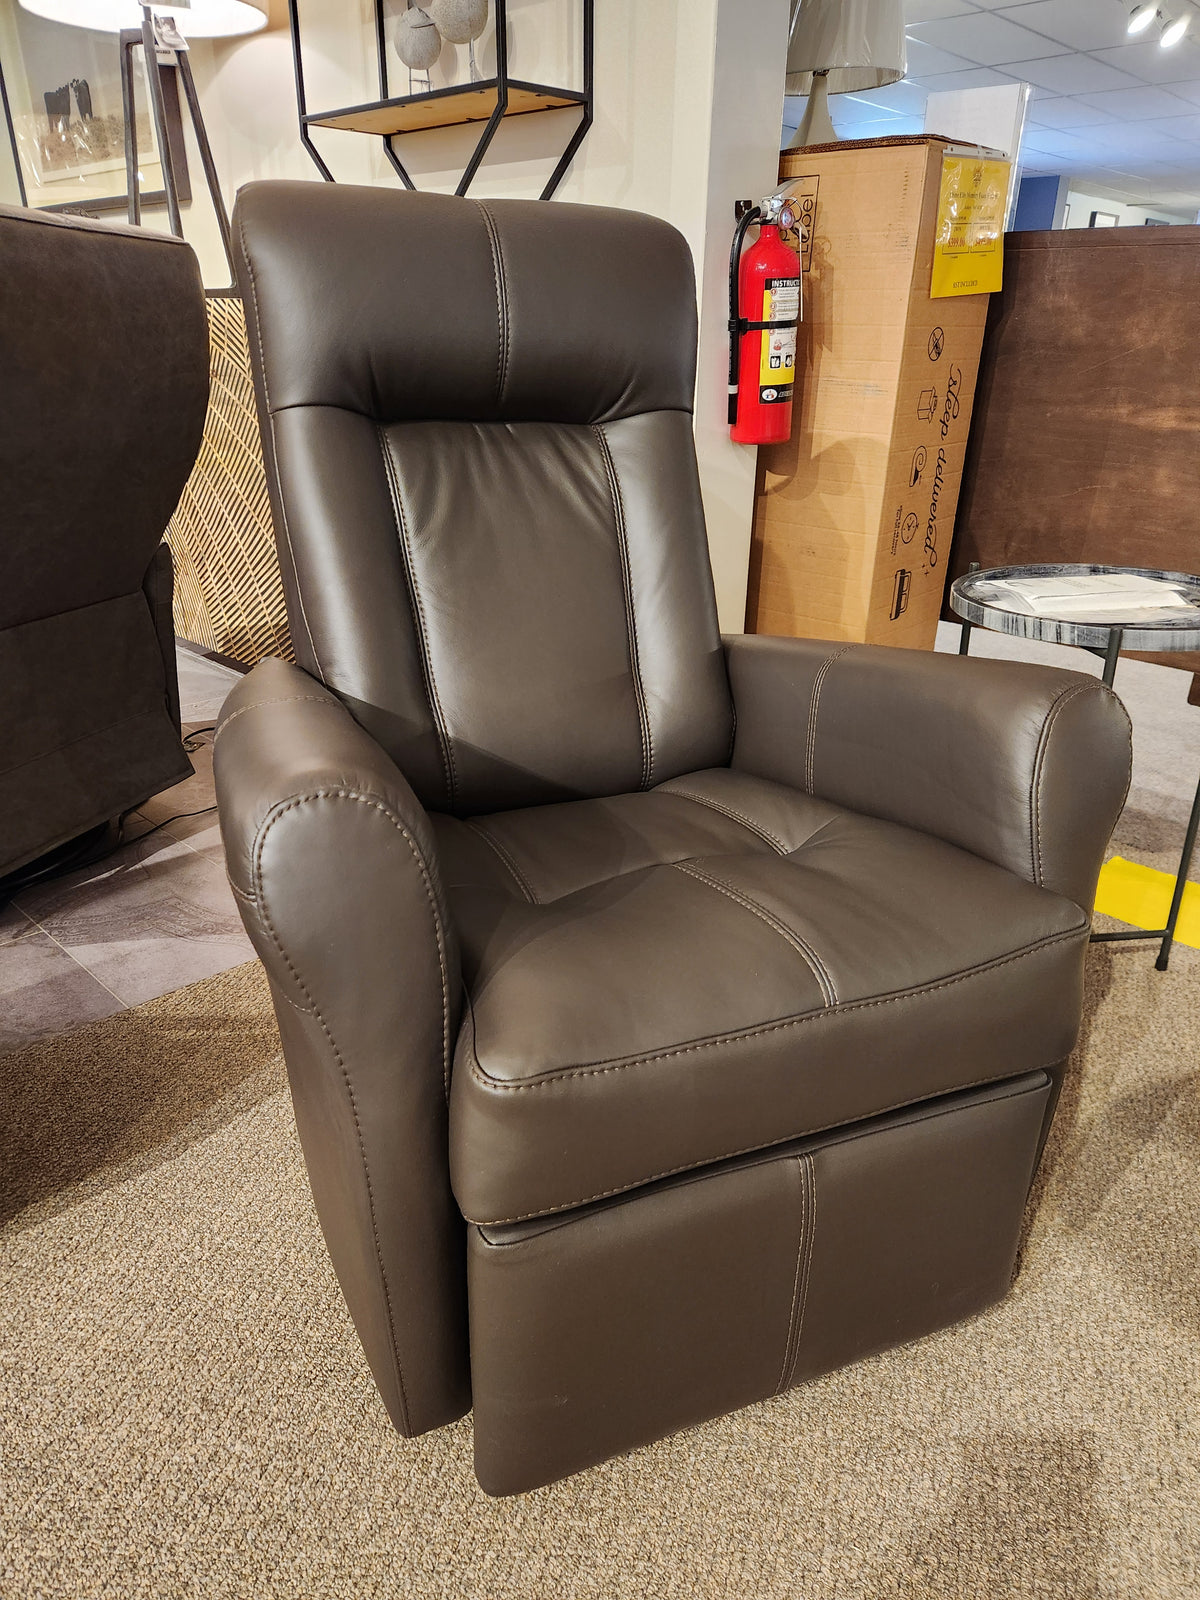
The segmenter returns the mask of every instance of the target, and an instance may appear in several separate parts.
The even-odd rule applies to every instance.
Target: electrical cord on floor
[[[207,814],[217,809],[215,804],[198,810],[173,815],[148,828],[135,839],[127,840],[125,836],[126,821],[137,808],[124,812],[112,823],[104,824],[90,830],[79,839],[68,841],[43,858],[0,878],[0,909],[21,892],[106,861],[129,843],[135,843],[176,822]],[[192,728],[183,738],[183,748],[190,754],[200,748],[198,741],[202,735],[216,731],[215,724]],[[104,842],[112,829],[111,842]]]
[[[192,812],[177,814],[162,820],[127,842],[131,843],[138,843],[160,829],[176,822],[207,814],[217,809],[215,803],[209,806]],[[124,841],[123,836],[125,817],[132,813],[124,813],[118,824],[118,843],[113,846],[114,850],[120,848]]]
[[[126,821],[133,811],[123,812],[116,822],[112,842],[100,848],[104,829],[92,830],[79,841],[74,841],[52,853],[52,859],[16,871],[0,880],[0,908],[22,892],[107,861],[127,844],[135,844],[173,823],[210,813],[217,809],[215,804],[198,810],[173,815],[148,828],[145,832],[130,840],[125,837]]]

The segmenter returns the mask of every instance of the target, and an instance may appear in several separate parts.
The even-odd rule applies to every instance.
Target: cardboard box
[[[798,377],[792,436],[787,444],[760,448],[746,625],[749,631],[932,649],[942,598],[989,297],[982,293],[932,300],[929,295],[945,139],[921,136],[891,141],[860,141],[783,153],[779,176],[814,198],[811,266],[804,274],[805,307],[798,345]]]

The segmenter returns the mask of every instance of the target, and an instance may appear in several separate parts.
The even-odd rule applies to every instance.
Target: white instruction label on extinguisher
[[[800,278],[769,278],[764,286],[762,322],[796,322],[800,311]]]
[[[763,292],[762,322],[778,325],[765,328],[761,334],[760,375],[760,399],[762,403],[785,402],[791,400],[791,387],[794,382],[797,338],[796,323],[800,307],[800,284],[798,278],[767,279]]]

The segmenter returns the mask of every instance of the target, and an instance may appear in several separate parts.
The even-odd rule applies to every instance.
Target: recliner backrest
[[[0,205],[0,878],[182,781],[192,770],[181,743],[172,604],[172,562],[162,537],[200,449],[209,389],[209,341],[203,287],[195,255],[183,241],[149,231]]]
[[[183,242],[153,232],[0,205],[0,466],[5,537],[0,538],[0,630],[138,592],[199,450],[208,394],[208,335],[196,256]]]
[[[300,663],[330,686],[396,761],[427,807],[463,814],[631,790],[728,759],[733,717],[717,626],[691,426],[697,319],[690,257],[684,239],[666,223],[637,213],[556,203],[470,200],[382,189],[272,181],[241,191],[234,225],[293,640]]]

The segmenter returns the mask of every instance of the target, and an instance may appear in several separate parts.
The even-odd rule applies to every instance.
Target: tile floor
[[[24,893],[0,911],[0,1053],[106,1016],[253,958],[225,877],[215,812],[169,821],[213,805],[211,733],[197,736],[192,757],[196,775],[146,803],[129,823],[130,842],[105,861]],[[1147,850],[1166,853],[1151,863],[1173,869],[1200,765],[1200,708],[1187,705],[1188,674],[1122,659],[1115,684],[1130,711],[1135,731],[1135,772],[1129,799],[1113,847],[1144,860]],[[185,732],[213,723],[237,674],[188,651],[178,656]],[[971,653],[1037,660],[1099,674],[1100,662],[1084,652],[1026,643],[976,629]],[[938,650],[957,650],[958,627],[941,625]],[[1137,838],[1139,849],[1122,843]]]
[[[149,800],[127,823],[128,842],[118,853],[70,875],[24,891],[0,911],[0,1053],[92,1021],[253,958],[226,878],[215,812],[175,821],[178,814],[200,811],[213,805],[211,732],[190,739],[195,776]],[[238,674],[183,649],[179,653],[181,700],[185,734],[213,723]]]

